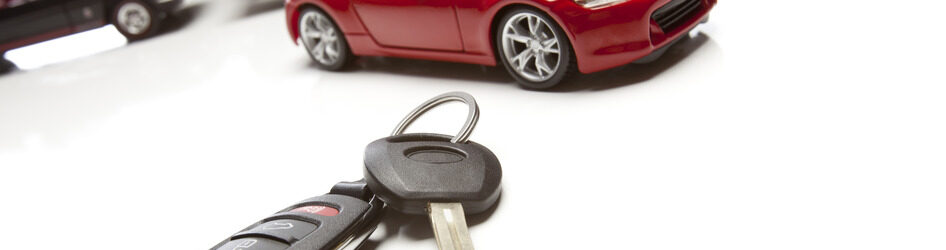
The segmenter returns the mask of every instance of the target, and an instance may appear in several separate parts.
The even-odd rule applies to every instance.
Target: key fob
[[[249,226],[216,245],[210,250],[321,250],[338,249],[348,244],[360,244],[360,241],[354,242],[360,236],[366,237],[374,229],[372,221],[378,219],[383,204],[375,199],[370,202],[350,196],[335,194],[326,194],[301,201]]]

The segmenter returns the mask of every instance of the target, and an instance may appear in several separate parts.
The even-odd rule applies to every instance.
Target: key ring
[[[392,133],[392,136],[400,135],[420,116],[431,109],[439,105],[447,102],[456,101],[462,102],[467,104],[469,108],[468,116],[465,123],[458,134],[451,139],[451,143],[466,143],[478,120],[479,114],[479,110],[474,98],[470,94],[463,92],[449,92],[435,97],[423,103],[408,114],[397,126]]]

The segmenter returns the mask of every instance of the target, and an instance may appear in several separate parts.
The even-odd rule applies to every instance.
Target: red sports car
[[[646,62],[656,58],[679,37],[708,18],[708,14],[717,0],[287,0],[286,8],[288,29],[292,39],[298,44],[300,40],[320,67],[329,70],[341,69],[357,55],[374,56],[390,56],[480,64],[493,66],[501,62],[513,77],[525,88],[540,89],[552,87],[577,72],[591,73],[633,62]]]

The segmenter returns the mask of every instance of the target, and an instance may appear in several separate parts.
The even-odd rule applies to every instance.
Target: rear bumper
[[[572,39],[572,43],[580,71],[584,73],[591,73],[623,65],[645,57],[668,45],[704,20],[715,5],[717,0],[699,0],[701,6],[681,20],[669,30],[663,30],[652,18],[653,13],[672,0],[629,0],[623,3],[596,9],[586,9],[571,2],[556,6],[553,10]]]

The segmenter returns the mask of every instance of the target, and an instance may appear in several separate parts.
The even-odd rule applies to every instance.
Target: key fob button
[[[242,232],[234,236],[234,238],[238,238],[242,236],[265,235],[280,239],[284,242],[290,244],[305,237],[307,235],[313,232],[318,227],[314,224],[298,220],[286,219],[280,219],[263,223],[247,231]]]
[[[355,232],[370,236],[371,229],[377,227],[376,220],[380,215],[383,205],[379,199],[364,200],[362,192],[368,192],[366,184],[354,182],[343,184],[339,187],[333,187],[332,192],[346,193],[344,195],[331,193],[306,199],[280,210],[267,218],[253,223],[237,233],[216,244],[211,250],[245,250],[260,249],[264,250],[283,249],[318,250],[335,249],[341,245],[356,244],[361,243],[365,238],[351,239]]]
[[[331,207],[318,205],[310,205],[296,208],[291,210],[291,212],[300,212],[318,215],[325,216],[336,216],[340,212],[336,209]]]
[[[276,241],[268,239],[262,238],[253,237],[251,238],[245,238],[233,240],[219,247],[215,250],[283,250],[288,249],[289,245]]]

